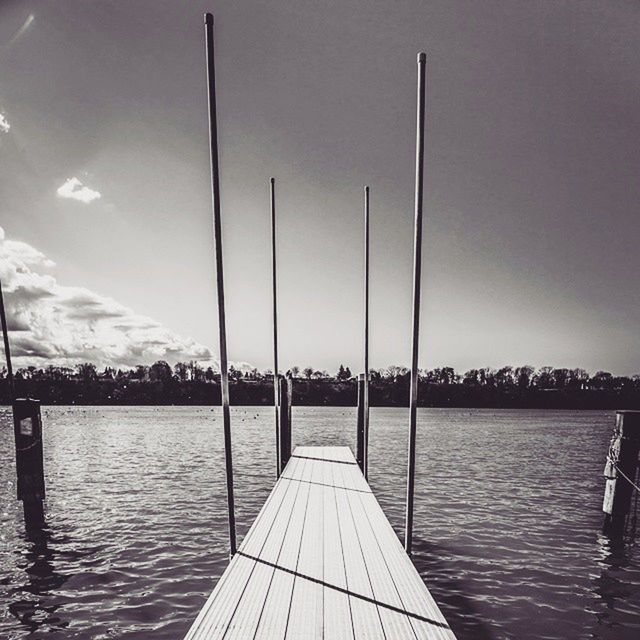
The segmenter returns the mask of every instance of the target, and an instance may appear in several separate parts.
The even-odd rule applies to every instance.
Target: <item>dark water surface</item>
[[[47,527],[42,531],[26,535],[15,493],[13,444],[9,410],[0,407],[0,638],[134,638],[179,639],[184,634],[227,564],[226,500],[219,410],[208,408],[53,408],[44,409],[47,486]],[[604,459],[613,424],[613,412],[442,410],[420,411],[414,551],[415,563],[459,639],[636,639],[640,638],[640,554],[633,544],[613,544],[600,534]],[[273,417],[269,408],[235,408],[233,418],[237,515],[240,536],[245,534],[274,483]],[[370,484],[397,532],[402,532],[408,411],[397,409],[373,409],[371,421]],[[350,409],[294,407],[294,443],[303,444],[354,444],[355,411]]]

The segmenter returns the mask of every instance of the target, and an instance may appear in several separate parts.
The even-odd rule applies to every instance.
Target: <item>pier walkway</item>
[[[415,639],[451,640],[455,637],[386,518],[348,447],[297,447],[243,542],[189,631],[185,640],[241,638],[287,639],[291,638],[364,639]]]

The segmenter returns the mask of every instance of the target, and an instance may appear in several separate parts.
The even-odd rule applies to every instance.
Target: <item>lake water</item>
[[[220,413],[216,407],[50,408],[43,409],[48,500],[46,529],[37,534],[25,534],[20,503],[15,500],[13,437],[8,408],[0,408],[0,638],[100,639],[115,638],[179,639],[183,636],[227,564],[226,502]],[[613,412],[595,412],[432,409],[419,412],[414,562],[459,639],[636,639],[640,638],[640,551],[632,544],[614,544],[600,534],[604,459],[614,420]],[[240,536],[245,534],[274,483],[274,428],[271,408],[232,409],[237,515]],[[400,409],[371,410],[370,484],[396,531],[402,532],[408,411]],[[355,409],[294,407],[294,444],[354,444]]]

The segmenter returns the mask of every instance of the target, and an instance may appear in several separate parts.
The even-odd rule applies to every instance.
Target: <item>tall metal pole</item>
[[[405,549],[407,553],[411,554],[412,542],[414,499],[415,469],[416,428],[417,416],[418,372],[419,330],[421,279],[422,239],[423,195],[425,114],[425,79],[426,53],[420,52],[418,58],[416,148],[415,203],[413,294],[412,329],[412,352],[410,380],[410,426],[408,446],[408,468],[406,506],[405,541]]]
[[[230,550],[231,557],[236,553],[236,537],[233,474],[229,397],[229,386],[227,352],[224,289],[220,194],[218,144],[215,80],[214,47],[214,19],[212,14],[205,13],[205,33],[208,85],[209,125],[214,236],[217,286],[221,388],[227,489]]]
[[[364,189],[364,417],[364,442],[363,473],[366,479],[368,476],[368,455],[369,433],[369,244],[370,240],[369,229],[369,186],[365,186]]]
[[[270,203],[271,225],[272,263],[273,318],[273,338],[274,368],[273,372],[274,394],[275,421],[276,431],[276,477],[279,477],[282,468],[281,461],[281,452],[279,420],[280,407],[279,396],[279,387],[278,338],[277,309],[277,258],[276,235],[275,181],[272,177],[270,180]]]
[[[3,335],[5,356],[7,367],[7,376],[9,383],[10,393],[12,403],[15,398],[15,390],[13,373],[11,357],[7,322],[6,318],[4,300],[1,280],[0,283],[0,318]]]

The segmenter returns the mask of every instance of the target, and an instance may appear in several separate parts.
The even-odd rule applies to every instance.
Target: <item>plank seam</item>
[[[253,637],[255,638],[258,633],[265,609],[271,587],[273,583],[273,579],[275,575],[275,568],[271,576],[262,605],[260,615],[257,622]],[[286,538],[286,532],[289,527],[293,513],[293,508],[299,492],[299,486],[295,496],[293,505],[287,521],[287,525],[285,529],[285,534],[282,539],[278,553],[277,559],[280,559]]]
[[[306,521],[307,514],[309,502],[309,496],[307,493],[307,500],[305,506],[305,512],[303,517],[302,526],[302,532],[300,536],[300,540],[298,546],[298,551],[296,559],[296,570],[287,570],[293,573],[294,577],[294,581],[292,587],[288,613],[284,636],[286,638],[290,620],[291,614],[291,606],[292,606],[295,589],[295,575],[296,575],[300,557],[300,552],[302,545],[302,541],[304,537],[304,525]],[[277,568],[277,565],[274,565],[274,568]]]
[[[355,462],[341,460],[337,460],[303,455],[294,454],[290,457],[293,458],[308,459],[318,461],[333,463],[337,464],[356,465],[357,467],[357,463]]]
[[[367,490],[348,487],[343,487],[337,486],[333,484],[329,484],[307,480],[300,479],[283,476],[281,476],[281,479],[310,484],[341,490],[358,492],[368,494],[372,494],[372,490]]]
[[[387,561],[385,554],[372,523],[368,512],[361,497],[359,498],[362,510],[372,532],[372,536],[379,551],[385,568],[393,586],[397,596],[402,606],[402,608],[406,610],[406,605],[402,597],[402,595]],[[411,625],[415,635],[417,636],[416,629]]]
[[[374,596],[371,600],[376,604],[376,611],[378,615],[383,633],[386,639],[387,635],[381,615],[378,607],[379,605],[375,598],[375,592],[369,569],[364,552],[363,553],[362,545],[358,531],[358,528],[353,513],[350,502],[347,498],[347,504],[350,516],[353,523],[356,538],[360,552],[371,591]],[[342,478],[344,484],[344,474]]]
[[[348,578],[346,568],[346,562],[344,554],[344,548],[341,529],[340,525],[336,490],[335,483],[335,478],[333,472],[333,468],[330,468],[332,485],[334,488],[333,495],[336,511],[336,520],[338,535],[340,542],[340,547],[345,584],[348,588]],[[349,609],[349,615],[351,623],[353,637],[355,640],[356,636],[355,627],[353,617],[353,613],[351,605],[351,598],[347,596],[347,601]],[[328,588],[332,588],[329,585]]]
[[[255,563],[247,578],[247,580],[241,593],[235,605],[234,610],[228,622],[222,635],[223,638],[227,633],[230,627],[234,617],[237,611],[248,586],[256,566]],[[264,549],[272,529],[276,521],[281,508],[284,503],[284,495],[278,506],[273,520],[271,523],[260,548],[260,553]],[[236,554],[245,557],[249,557],[249,555],[237,550]],[[288,517],[291,518],[291,512]],[[285,489],[285,496],[287,492]],[[298,492],[296,491],[296,497]]]
[[[203,624],[207,629],[209,626],[208,621],[209,613],[217,602],[218,597],[222,591],[224,585],[232,574],[231,570],[234,565],[234,556],[220,578],[215,586],[213,591],[207,599],[200,613],[194,622],[185,639],[195,637],[202,632]],[[275,500],[277,481],[259,512],[253,524],[248,531],[240,545],[240,549],[244,548],[248,543],[252,536],[258,528],[257,525],[268,511],[268,506]],[[295,467],[298,464],[296,460]],[[284,494],[281,499],[284,500]],[[284,493],[286,494],[286,488]]]

